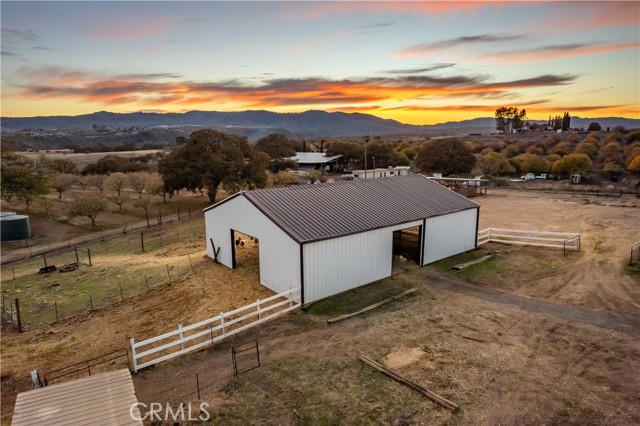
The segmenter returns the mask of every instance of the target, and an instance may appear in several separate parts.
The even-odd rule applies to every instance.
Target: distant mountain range
[[[254,138],[271,133],[283,133],[301,137],[330,137],[372,135],[419,134],[429,134],[433,132],[471,129],[489,131],[494,130],[495,120],[491,117],[475,118],[475,119],[431,125],[411,125],[388,119],[384,119],[368,114],[357,113],[329,112],[313,110],[300,113],[277,113],[266,111],[250,110],[238,112],[193,111],[184,113],[114,113],[102,111],[90,114],[74,116],[6,117],[0,119],[3,132],[19,131],[28,129],[69,130],[91,129],[94,125],[102,127],[193,127],[214,128],[227,132],[244,134]],[[640,128],[640,119],[630,119],[617,117],[589,118],[572,117],[571,126],[575,128],[587,128],[590,123],[596,121],[604,128],[609,127],[623,126],[627,128]],[[545,125],[547,121],[535,121]]]

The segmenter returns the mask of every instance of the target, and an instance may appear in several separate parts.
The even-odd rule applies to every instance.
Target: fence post
[[[134,373],[137,373],[137,362],[135,346],[135,341],[133,337],[130,338],[131,350],[132,358],[132,362]]]
[[[169,265],[166,265],[166,267],[169,283],[171,283],[171,279]]]
[[[43,254],[44,265],[46,269],[48,267],[47,263],[46,254]]]
[[[221,312],[220,317],[221,329],[222,333],[222,337],[226,336],[225,335],[224,324],[224,312]]]
[[[183,341],[184,337],[182,329],[183,328],[181,323],[179,323],[178,326],[179,335],[180,339],[180,343],[181,351],[185,350],[184,349],[184,343]]]
[[[19,303],[19,299],[17,298],[15,299],[16,311],[16,315],[17,327],[18,333],[21,333],[22,331],[22,327],[20,314]]]
[[[78,251],[77,247],[74,246],[75,255],[76,259],[76,263],[80,264],[79,263],[79,260]]]
[[[91,257],[90,248],[87,248],[88,259],[89,261],[89,266],[92,266],[92,262]]]
[[[261,312],[260,303],[260,299],[256,299],[257,307],[258,320],[261,320]]]
[[[140,234],[141,247],[141,251],[143,252],[145,251],[144,246],[144,240],[143,231],[141,231]]]
[[[93,296],[89,295],[90,303],[90,310],[93,311],[92,297]]]
[[[147,278],[146,273],[144,276],[147,288],[148,288],[149,291],[150,289],[149,283],[148,280],[148,276]]]

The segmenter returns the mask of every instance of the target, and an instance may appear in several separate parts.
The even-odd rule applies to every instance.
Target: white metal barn
[[[477,243],[479,205],[420,174],[398,177],[243,191],[205,209],[205,219],[208,255],[213,258],[213,244],[219,251],[217,257],[219,262],[231,268],[236,266],[234,236],[235,231],[257,238],[259,243],[260,284],[278,293],[293,288],[301,287],[302,303],[306,304],[390,276],[394,257],[400,254],[413,260],[420,266],[475,248]]]

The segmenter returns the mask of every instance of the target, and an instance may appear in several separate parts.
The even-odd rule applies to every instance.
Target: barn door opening
[[[422,242],[422,226],[413,227],[399,230],[393,232],[393,250],[392,275],[414,267],[420,265],[420,261]]]
[[[231,229],[232,264],[233,269],[240,267],[249,269],[251,271],[255,271],[255,273],[259,278],[259,243],[258,239],[247,234],[236,231]]]

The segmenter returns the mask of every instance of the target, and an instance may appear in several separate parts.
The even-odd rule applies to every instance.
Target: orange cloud
[[[424,101],[445,98],[479,98],[500,99],[508,94],[512,97],[518,96],[512,92],[521,89],[567,85],[575,81],[576,75],[542,75],[524,79],[493,82],[490,76],[481,75],[437,77],[425,75],[402,75],[389,78],[376,77],[354,80],[334,80],[319,78],[287,79],[273,79],[250,85],[240,81],[228,81],[199,83],[179,80],[179,76],[170,74],[137,74],[113,76],[104,76],[53,67],[49,67],[33,70],[25,67],[22,75],[30,78],[32,82],[18,86],[20,97],[27,99],[54,99],[61,98],[74,99],[80,102],[101,103],[108,105],[140,104],[136,109],[148,107],[156,108],[177,105],[195,105],[230,104],[247,107],[304,107],[322,105],[331,108],[340,105],[349,105],[356,108],[414,100]]]

